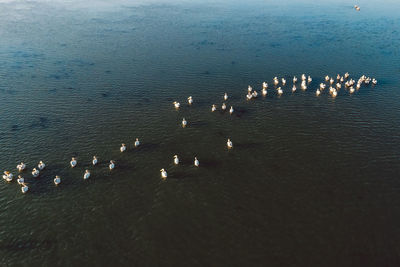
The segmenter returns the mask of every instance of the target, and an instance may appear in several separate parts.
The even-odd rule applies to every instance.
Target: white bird
[[[295,92],[296,90],[296,85],[293,85],[292,90],[292,92]]]
[[[373,77],[372,82],[375,86],[377,84],[377,80],[374,78]]]
[[[45,167],[46,165],[42,162],[44,161],[40,161],[38,165],[38,169],[41,170],[43,170]]]
[[[293,83],[296,83],[297,81],[297,77],[295,75],[293,78]]]
[[[84,180],[88,179],[90,176],[91,175],[89,170],[86,169],[83,177]]]
[[[184,129],[187,125],[187,122],[184,117],[182,120],[182,126]]]
[[[167,179],[167,172],[163,169],[160,170],[161,174],[161,177],[165,179],[166,177]]]
[[[337,91],[335,88],[333,92],[332,91],[332,96],[335,97],[337,96]]]
[[[175,108],[178,109],[180,108],[180,103],[175,101],[173,103]]]
[[[336,83],[336,88],[339,89],[341,88],[341,84],[340,83]]]
[[[77,165],[77,161],[73,156],[70,162],[71,167],[73,168]]]
[[[8,171],[5,171],[3,176],[3,180],[4,178],[7,182],[11,182],[13,178],[13,174]]]
[[[224,95],[224,100],[226,101],[228,98],[228,96],[226,92]]]
[[[24,182],[21,186],[21,192],[25,194],[29,189],[29,188]]]
[[[321,90],[325,89],[326,85],[324,83],[320,83],[320,88]]]
[[[332,78],[330,78],[330,84],[332,85],[334,83],[334,79]]]
[[[98,160],[96,156],[93,156],[92,164],[95,165],[98,163]]]
[[[26,166],[22,161],[21,163],[17,165],[17,168],[19,172],[23,172],[21,171],[25,170]]]
[[[193,102],[192,96],[189,96],[188,99],[188,103],[190,106]]]
[[[344,79],[343,75],[340,79],[341,84],[343,81],[344,83]]]
[[[19,185],[22,185],[24,182],[24,178],[20,175],[19,174],[17,181]]]
[[[115,168],[115,164],[113,160],[110,160],[109,169],[112,170]]]
[[[318,88],[316,91],[316,95],[319,96],[321,92]]]
[[[308,77],[308,81],[307,79],[308,83],[311,83],[312,79],[309,75]]]
[[[263,89],[267,89],[268,88],[268,84],[265,82],[263,82],[262,87]]]
[[[174,164],[177,165],[179,164],[179,159],[177,155],[174,155]]]
[[[328,75],[326,76],[325,77],[325,81],[329,81],[329,79],[330,79]]]
[[[353,86],[351,86],[350,89],[350,93],[354,93],[355,90]]]
[[[280,88],[282,87],[278,87],[278,93],[280,96],[283,92],[284,91]]]
[[[301,77],[303,82],[304,81],[306,80],[306,75],[304,74],[303,73]]]
[[[56,176],[53,181],[54,181],[54,183],[56,186],[60,184],[61,183],[61,179],[57,174]]]
[[[194,160],[194,164],[197,168],[199,166],[199,162],[196,156]]]
[[[126,146],[123,142],[120,148],[121,153],[122,152],[126,151]]]
[[[248,86],[248,92],[251,92],[252,90],[252,88],[249,84]]]
[[[340,81],[341,77],[340,74],[337,74],[337,81]]]
[[[344,74],[344,78],[347,79],[349,77],[349,73],[347,72]]]
[[[212,112],[216,111],[216,108],[215,104],[213,104],[211,110]]]
[[[262,90],[262,95],[265,96],[267,95],[267,91],[264,87]]]
[[[251,100],[253,96],[250,92],[246,95],[246,99],[248,100]]]
[[[274,85],[278,85],[279,83],[279,81],[277,77],[274,77]]]
[[[231,140],[229,138],[227,141],[227,145],[228,149],[229,149],[233,148],[233,144]]]
[[[258,94],[255,90],[254,90],[252,94],[253,97],[256,98],[257,98]]]
[[[226,110],[226,104],[224,102],[221,107],[222,110]]]
[[[33,168],[32,172],[32,176],[36,178],[37,177],[38,177],[40,173],[38,172],[40,171],[35,168]]]
[[[282,78],[281,80],[283,85],[283,87],[286,83],[286,79]]]
[[[231,115],[234,111],[234,110],[232,106],[231,106],[229,111]]]
[[[308,89],[307,88],[306,82],[304,81],[302,81],[301,85],[301,89],[304,90]]]
[[[140,144],[140,142],[138,138],[136,138],[134,145],[136,147],[138,147]]]
[[[360,89],[361,85],[360,83],[357,83],[356,88],[359,89]]]

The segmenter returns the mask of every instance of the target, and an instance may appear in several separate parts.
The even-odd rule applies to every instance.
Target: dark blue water
[[[319,4],[308,1],[195,2],[157,1],[150,2],[122,1],[59,2],[41,1],[0,1],[0,165],[2,171],[9,170],[17,175],[16,165],[23,160],[29,168],[23,174],[29,186],[29,192],[23,195],[17,182],[0,182],[0,265],[9,266],[65,265],[196,266],[399,266],[400,222],[400,135],[400,56],[400,4],[395,1],[370,1],[354,3],[346,1],[325,1]],[[363,86],[352,95],[343,86],[335,99],[325,90],[316,98],[315,91],[326,75],[335,76],[346,72],[356,80],[363,74],[378,79],[377,86]],[[264,80],[271,85],[267,97],[246,102],[247,85],[252,85],[259,93]],[[293,75],[299,78],[303,72],[313,78],[307,89],[291,92]],[[226,105],[235,107],[234,115],[211,111],[211,104],[222,105],[224,92],[230,95]],[[289,80],[281,97],[277,95],[271,83],[274,76]],[[30,171],[41,159],[48,165],[38,179],[31,178]],[[78,157],[78,166],[72,170],[68,164],[72,156]],[[82,177],[85,169],[91,169],[92,177],[85,182]],[[98,155],[100,166],[91,166],[92,155]],[[161,167],[169,171],[167,180],[160,179]],[[232,138],[234,149],[226,150],[226,138]],[[116,161],[116,169],[110,172],[107,163],[112,159]],[[55,175],[61,175],[62,183],[56,187],[53,182]],[[189,122],[185,130],[179,125],[184,116]],[[181,165],[173,165],[174,154],[179,154]],[[134,138],[141,139],[141,147],[133,149]],[[119,153],[121,142],[128,145],[127,152]],[[200,160],[200,168],[192,166],[195,155]],[[192,95],[195,103],[189,107],[185,99]],[[173,100],[182,103],[178,111],[173,108]],[[358,4],[362,9],[356,12],[353,4]]]

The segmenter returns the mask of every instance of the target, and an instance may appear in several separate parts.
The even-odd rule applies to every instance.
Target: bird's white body
[[[140,144],[140,142],[137,137],[136,140],[134,144],[135,147],[138,147]]]
[[[325,77],[325,81],[329,81],[329,79],[330,79],[328,75],[326,76]]]
[[[32,172],[32,176],[36,178],[37,177],[38,177],[40,173],[39,170],[38,170],[34,168]]]
[[[306,79],[306,75],[304,74],[303,73],[301,77],[302,81],[305,81]]]
[[[312,79],[309,75],[307,80],[309,84],[310,83],[312,82]]]
[[[228,149],[229,149],[233,148],[233,144],[231,140],[229,138],[227,141],[227,145]]]
[[[179,159],[177,155],[174,155],[174,164],[177,165],[179,164]]]
[[[316,91],[316,95],[319,96],[321,92],[318,88]]]
[[[224,95],[224,100],[226,101],[228,98],[228,96],[226,92]]]
[[[86,170],[84,174],[83,179],[85,180],[89,178],[91,174],[90,174],[89,170]]]
[[[216,111],[216,106],[214,105],[213,104],[211,110],[212,112]]]
[[[44,164],[41,160],[38,165],[38,169],[41,170],[43,170],[45,167],[46,166],[45,163]]]
[[[182,127],[186,127],[187,125],[187,120],[186,122],[185,118],[183,118],[182,123]]]
[[[292,92],[295,92],[296,90],[296,85],[293,85],[292,90]]]
[[[283,94],[283,89],[282,91],[281,87],[278,88],[278,93],[279,95]]]
[[[20,176],[19,176],[17,180],[18,184],[21,185],[24,183],[24,178]]]
[[[199,162],[197,158],[198,157],[195,157],[194,164],[197,168],[199,166]]]
[[[22,184],[21,188],[21,192],[25,194],[29,189],[29,188],[26,184]]]
[[[282,81],[282,85],[285,85],[286,83],[286,79],[282,78],[281,81]]]
[[[20,173],[22,171],[25,170],[26,166],[22,161],[21,163],[17,165],[17,168]]]
[[[262,91],[262,95],[265,96],[267,95],[267,91],[266,88],[263,88]]]
[[[264,81],[262,85],[263,89],[267,89],[268,88],[268,84],[265,82]]]
[[[353,86],[351,86],[349,91],[351,92],[349,93],[354,93],[355,90]]]
[[[173,102],[175,108],[178,109],[180,108],[180,103],[175,101],[176,102]]]
[[[226,104],[224,102],[221,107],[222,110],[226,110]]]
[[[232,106],[231,106],[229,111],[231,115],[234,111],[234,110]]]
[[[54,183],[56,186],[60,184],[61,182],[61,178],[58,176],[56,176],[53,181],[54,181]]]
[[[96,156],[94,156],[92,162],[93,166],[95,166],[98,162],[98,160]]]
[[[163,178],[167,178],[167,172],[163,169],[160,170],[161,174],[162,179]]]
[[[121,153],[122,152],[126,151],[126,145],[124,144],[123,143],[121,147],[120,148]]]
[[[337,96],[337,91],[335,90],[332,92],[332,96],[335,97]]]
[[[191,105],[193,102],[192,96],[189,96],[188,100],[188,104]]]
[[[74,168],[77,164],[77,163],[76,159],[73,158],[70,162],[71,167]]]
[[[293,83],[295,84],[297,81],[297,77],[295,75],[293,78]]]
[[[13,179],[13,174],[9,172],[4,172],[3,179],[7,181],[7,182],[11,182]]]
[[[115,163],[112,161],[110,161],[109,168],[111,170],[113,170],[115,167]]]
[[[255,90],[252,92],[252,94],[253,98],[257,98],[258,94]]]

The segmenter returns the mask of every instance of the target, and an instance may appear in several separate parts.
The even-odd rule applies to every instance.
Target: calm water
[[[323,3],[275,1],[230,2],[122,1],[94,1],[88,2],[22,1],[0,1],[0,169],[16,172],[15,166],[22,160],[27,163],[29,171],[42,159],[48,166],[39,179],[33,179],[28,171],[24,175],[30,184],[29,194],[23,195],[15,181],[10,184],[0,181],[0,265],[40,265],[223,266],[400,266],[400,89],[400,4],[395,1],[327,1]],[[326,91],[315,97],[315,90],[325,75],[347,72],[355,79],[364,74],[378,79],[378,86],[363,87],[352,95],[343,88],[333,100]],[[248,84],[259,90],[264,80],[271,84],[273,76],[286,77],[289,82],[280,98],[271,89],[267,98],[246,102],[245,95]],[[291,77],[304,73],[314,78],[308,90],[290,93]],[[227,103],[235,108],[235,115],[210,112],[211,104],[221,105],[224,91],[231,95]],[[102,163],[96,169],[89,165],[93,155],[97,155]],[[79,166],[74,169],[68,168],[71,156],[78,156]],[[117,168],[111,173],[106,167],[110,159],[116,160]],[[92,177],[86,182],[82,178],[85,167],[91,169]],[[162,167],[167,169],[169,178],[162,182],[159,171]],[[174,154],[180,155],[181,164],[175,167],[171,161]],[[122,155],[118,149],[122,142],[128,143],[128,151]],[[58,173],[62,178],[62,185],[54,187],[53,179]],[[233,141],[235,148],[228,152],[225,144],[228,137]],[[171,103],[176,100],[182,102],[182,109],[175,111]],[[139,149],[132,149],[136,136],[143,144]],[[185,100],[191,94],[195,103],[189,109]],[[185,130],[179,126],[183,116],[190,125]],[[196,155],[200,161],[200,169],[191,166]],[[361,6],[360,13],[351,8],[355,3]]]

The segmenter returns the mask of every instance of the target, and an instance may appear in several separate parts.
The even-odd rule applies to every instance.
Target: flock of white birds
[[[376,85],[378,80],[362,75],[357,82],[349,77],[349,73],[346,73],[342,76],[338,73],[336,77],[325,76],[325,83],[320,83],[319,88],[316,89],[315,93],[318,97],[329,85],[329,93],[332,97],[336,97],[343,85],[351,94],[362,87],[371,84]],[[274,88],[278,96],[282,95],[284,91],[283,90],[287,88],[285,78],[278,79],[278,77],[274,77],[273,80]],[[312,81],[312,77],[302,74],[301,77],[300,89],[306,91]],[[33,168],[31,173],[33,178],[37,178],[40,176],[40,172],[44,170],[46,166],[44,162],[40,161],[37,166],[37,168]],[[27,193],[29,188],[24,178],[19,174],[16,182],[21,186],[22,193]],[[246,99],[251,100],[258,97],[258,92],[249,85],[247,90]],[[9,171],[4,171],[3,178],[6,182],[11,183],[14,178],[13,174]],[[261,94],[264,98],[268,93],[268,82],[262,82]],[[16,166],[19,173],[26,171],[27,165],[23,162],[22,162]],[[296,76],[294,76],[291,91],[293,94],[297,89],[297,84],[298,80]],[[72,157],[70,164],[71,168],[75,168],[78,164],[77,158]],[[91,176],[89,169],[85,169],[83,176],[84,181]],[[163,167],[160,171],[162,179],[168,178],[167,172]],[[227,149],[233,149],[233,142],[228,138],[226,143]],[[61,183],[61,177],[56,175],[53,181],[56,186]],[[108,166],[110,170],[113,170],[116,165],[112,159]],[[93,155],[92,163],[93,167],[97,165],[98,161],[97,157]],[[121,153],[125,152],[127,148],[126,144],[122,143],[120,150]],[[174,155],[173,162],[177,166],[179,163],[178,155]],[[184,117],[181,124],[183,128],[187,127],[188,123]],[[196,156],[194,159],[194,166],[199,167],[200,163]],[[176,110],[180,109],[180,103],[175,101],[173,104]],[[193,104],[193,99],[191,95],[187,99],[189,106]],[[227,107],[226,102],[221,105],[221,111],[226,111]],[[218,108],[214,103],[211,107],[211,112],[215,112]],[[141,144],[137,137],[133,147],[137,147]],[[233,114],[235,109],[231,105],[229,109],[229,114]],[[227,101],[229,96],[226,92],[223,96],[224,101]]]

